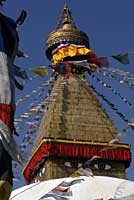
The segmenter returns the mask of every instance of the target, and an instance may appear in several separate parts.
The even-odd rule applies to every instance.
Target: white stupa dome
[[[84,176],[79,176],[81,177],[71,178],[72,177],[51,180],[40,182],[34,183],[20,188],[13,191],[11,195],[10,200],[46,200],[44,199],[51,200],[61,200],[113,200],[134,200],[134,182],[128,180],[109,177],[101,176],[88,177]]]

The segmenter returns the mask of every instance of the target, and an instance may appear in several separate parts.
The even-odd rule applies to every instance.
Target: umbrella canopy
[[[89,200],[97,200],[101,199],[106,200],[110,199],[119,200],[130,200],[134,199],[134,182],[122,179],[120,179],[109,177],[97,176],[91,177],[79,176],[81,177],[71,178],[72,177],[51,180],[40,182],[34,183],[15,190],[13,191],[11,195],[10,200],[27,200],[25,199],[32,200],[64,200],[82,200],[80,199]]]

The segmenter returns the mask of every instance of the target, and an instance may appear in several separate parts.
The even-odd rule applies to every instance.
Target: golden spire
[[[73,20],[73,18],[70,10],[66,4],[65,4],[63,9],[62,9],[56,29],[48,35],[46,42],[46,46],[45,49],[47,58],[50,60],[52,59],[52,51],[60,45],[60,44],[64,43],[68,42],[66,43],[74,44],[85,45],[85,47],[90,48],[89,44],[89,40],[87,34],[77,29]]]

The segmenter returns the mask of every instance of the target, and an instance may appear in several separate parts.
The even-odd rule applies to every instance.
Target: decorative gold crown
[[[55,31],[51,32],[48,36],[46,40],[46,45],[45,49],[47,58],[50,60],[51,60],[52,56],[52,52],[58,45],[63,44],[67,42],[71,44],[71,43],[75,44],[84,45],[88,48],[90,48],[89,44],[89,40],[87,34],[77,29],[74,22],[72,17],[71,12],[66,4],[65,5],[61,13],[61,15],[59,19],[58,24]],[[62,23],[63,25],[61,29],[61,27]]]

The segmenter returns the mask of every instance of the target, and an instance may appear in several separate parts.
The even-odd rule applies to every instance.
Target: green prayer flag
[[[68,181],[70,182],[64,181],[60,184],[60,186],[65,187],[69,187],[75,184],[82,183],[80,182],[84,181],[84,179],[74,179],[76,180]]]
[[[128,64],[129,64],[129,62],[128,54],[129,53],[125,54],[111,55],[113,56],[111,57],[117,60],[121,63],[125,65]]]

